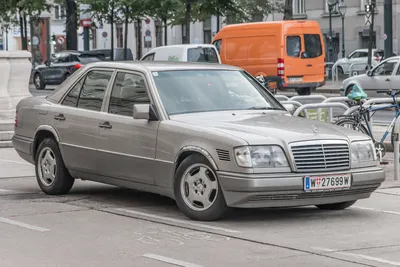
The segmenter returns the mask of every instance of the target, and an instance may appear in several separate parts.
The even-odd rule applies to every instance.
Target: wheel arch
[[[188,157],[193,154],[199,154],[205,157],[216,171],[218,170],[218,167],[215,161],[212,156],[206,149],[196,146],[186,146],[182,148],[181,148],[177,154],[174,161],[174,173],[175,173],[180,164]]]
[[[40,144],[45,138],[49,138],[50,137],[55,139],[58,144],[60,141],[59,136],[57,132],[52,126],[48,125],[41,125],[35,130],[34,137],[32,145],[32,156],[35,161],[35,159],[37,150]]]

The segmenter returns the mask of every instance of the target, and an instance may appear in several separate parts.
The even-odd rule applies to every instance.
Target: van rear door
[[[287,78],[286,83],[312,83],[323,82],[324,78],[324,60],[323,47],[321,37],[321,35],[315,27],[308,27],[304,24],[302,28],[298,27],[289,28],[286,37],[286,57],[284,58],[285,70],[285,75]]]

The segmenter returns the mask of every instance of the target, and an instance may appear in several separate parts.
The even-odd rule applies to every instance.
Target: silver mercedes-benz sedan
[[[216,220],[222,218],[231,207],[247,208],[301,206],[315,205],[319,208],[331,210],[345,209],[360,199],[368,197],[385,180],[385,173],[377,164],[373,143],[368,136],[342,127],[294,117],[262,86],[250,75],[241,69],[224,65],[185,63],[130,63],[103,62],[90,64],[77,71],[49,96],[26,98],[18,104],[13,142],[14,147],[21,157],[36,166],[37,183],[46,194],[64,194],[70,191],[75,179],[90,180],[160,194],[173,198],[183,213],[193,220]]]

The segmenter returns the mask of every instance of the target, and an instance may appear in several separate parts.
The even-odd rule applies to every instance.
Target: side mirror
[[[134,119],[149,120],[150,118],[150,105],[148,104],[134,104],[133,107],[133,117]]]
[[[45,63],[46,66],[50,66],[51,64],[52,63],[48,60],[46,60]]]
[[[295,106],[292,104],[283,104],[284,108],[289,112],[292,114],[293,114],[295,110]]]

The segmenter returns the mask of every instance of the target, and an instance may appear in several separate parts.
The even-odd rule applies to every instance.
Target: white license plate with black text
[[[301,83],[302,81],[302,77],[292,77],[294,78],[289,78],[289,82],[292,83]]]
[[[342,175],[320,176],[308,176],[304,177],[304,190],[307,191],[314,191],[333,190],[348,189],[351,187],[352,181],[352,176],[349,174],[342,174]]]

